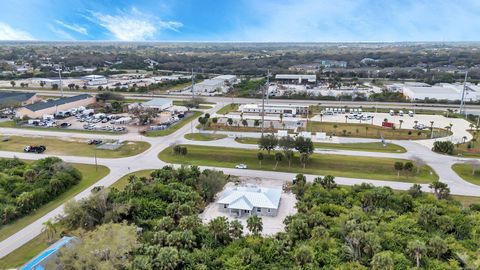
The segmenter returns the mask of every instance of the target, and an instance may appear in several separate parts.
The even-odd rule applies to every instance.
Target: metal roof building
[[[36,95],[36,93],[24,92],[0,92],[0,105],[10,103],[16,103],[21,105],[32,104],[37,101],[39,100]]]
[[[161,98],[155,98],[147,102],[142,103],[142,106],[146,108],[150,108],[160,110],[165,110],[173,106],[173,101],[169,99]]]
[[[277,74],[275,77],[276,80],[281,81],[287,81],[285,82],[295,83],[295,82],[300,84],[304,82],[311,83],[316,83],[316,75],[295,74]]]
[[[273,188],[249,187],[235,187],[231,188],[227,188],[222,194],[217,204],[219,204],[220,210],[239,216],[246,215],[257,215],[276,216],[280,205],[281,189]]]
[[[45,102],[40,102],[25,106],[17,110],[16,116],[20,118],[26,117],[33,118],[38,118],[46,114],[53,114],[59,111],[63,111],[82,106],[86,107],[91,104],[95,103],[95,98],[88,94],[82,94],[80,95],[52,100]]]

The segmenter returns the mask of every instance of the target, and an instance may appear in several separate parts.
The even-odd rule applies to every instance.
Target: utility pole
[[[262,110],[261,114],[262,118],[261,133],[262,138],[264,134],[264,124],[265,108],[265,87],[262,87]]]
[[[61,96],[62,98],[64,97],[63,86],[61,74],[61,68],[59,68],[58,71],[60,83]]]
[[[98,172],[98,168],[97,157],[97,148],[95,145],[94,154],[95,164],[95,168],[96,172]]]
[[[467,87],[467,83],[468,69],[465,74],[465,76],[463,88],[461,100],[459,112],[461,113],[459,114],[465,114],[465,118],[466,117],[466,113],[464,101],[466,89]]]
[[[266,96],[267,100],[267,105],[269,102],[268,103],[269,99],[269,83],[270,85],[269,81],[270,73],[268,68],[267,71],[267,79],[266,86],[267,84],[266,92],[267,98]]]
[[[192,80],[192,89],[191,87],[192,95],[192,108],[193,108],[195,100],[194,99],[194,87],[195,83],[194,74],[193,67],[192,70],[192,74],[191,72],[192,76],[191,74]],[[193,132],[193,121],[194,120],[190,121],[191,131],[192,134]]]

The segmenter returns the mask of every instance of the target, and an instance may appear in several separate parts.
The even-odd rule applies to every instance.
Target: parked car
[[[67,123],[66,122],[62,123],[58,126],[61,128],[65,128],[71,126],[71,123]]]
[[[39,153],[37,154],[43,153],[46,149],[46,147],[42,145],[38,146],[25,146],[24,148],[24,152],[33,153]]]
[[[102,140],[101,140],[91,139],[93,140],[89,140],[88,143],[90,145],[97,145],[102,143]]]
[[[243,164],[237,164],[235,167],[235,168],[240,169],[247,169],[247,165]]]

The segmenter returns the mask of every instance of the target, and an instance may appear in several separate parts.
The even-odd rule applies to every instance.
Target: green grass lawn
[[[27,145],[44,145],[47,149],[44,154],[55,155],[89,156],[94,156],[96,146],[87,144],[86,140],[61,140],[57,138],[49,137],[33,137],[11,136],[3,136],[11,139],[7,141],[0,141],[0,150],[5,151],[23,152],[23,148]],[[103,150],[97,149],[96,152],[97,157],[102,158],[118,158],[136,155],[142,153],[150,147],[149,143],[140,141],[136,142],[130,141],[125,141],[123,146],[116,150]]]
[[[367,143],[323,143],[315,142],[314,144],[315,148],[326,149],[350,150],[355,151],[379,152],[394,153],[405,153],[406,149],[401,146],[394,144],[388,143],[387,146],[383,146],[383,144],[379,142]],[[236,138],[235,140],[240,143],[251,144],[258,144],[258,139],[256,138],[242,137],[244,138]]]
[[[81,171],[83,177],[81,181],[77,184],[66,191],[52,201],[42,206],[34,212],[27,216],[21,218],[9,224],[0,227],[0,241],[5,239],[22,229],[26,226],[72,198],[79,193],[92,185],[102,178],[106,176],[109,172],[109,168],[102,166],[98,166],[98,171],[95,170],[95,165],[79,164],[73,164],[73,166]]]
[[[223,107],[215,113],[218,114],[222,114],[224,115],[234,111],[237,111],[239,108],[239,104],[236,104],[232,103]]]
[[[455,163],[452,167],[453,170],[464,180],[476,185],[480,185],[480,170],[476,170],[474,174],[472,174],[473,168],[472,170],[472,165],[460,163]]]
[[[184,137],[189,140],[200,141],[210,141],[222,139],[227,137],[227,135],[223,134],[202,133],[201,133],[188,133],[190,134],[185,134],[185,136]]]
[[[370,124],[350,123],[319,122],[316,121],[308,121],[307,130],[313,132],[325,132],[328,136],[332,135],[350,137],[377,138],[392,139],[409,140],[426,139],[430,139],[430,130],[419,131],[410,129],[397,129],[387,128]],[[434,133],[435,137],[443,137],[451,134],[452,133],[442,129],[434,129]]]
[[[120,190],[122,190],[127,186],[129,177],[132,175],[134,175],[138,177],[150,177],[151,172],[155,171],[153,170],[141,170],[139,171],[133,172],[126,175],[117,180],[117,181],[109,187],[114,188],[116,188]]]
[[[198,111],[193,111],[193,114],[191,114],[183,119],[179,122],[171,126],[167,129],[163,130],[147,131],[144,136],[150,137],[154,137],[165,136],[169,135],[173,133],[190,122],[191,121],[197,118],[203,114],[202,112]]]
[[[313,154],[310,158],[305,169],[301,166],[297,153],[289,169],[287,160],[280,161],[277,171],[286,172],[325,175],[329,174],[334,176],[406,182],[417,183],[429,183],[439,178],[431,168],[426,166],[421,169],[419,174],[403,173],[398,178],[393,166],[396,161],[406,162],[407,160],[384,158],[378,158],[325,154]],[[166,162],[179,164],[211,166],[234,168],[235,164],[243,163],[247,165],[249,169],[253,169],[270,171],[274,170],[275,163],[272,152],[270,156],[265,152],[265,158],[262,162],[262,167],[257,159],[257,150],[219,147],[186,145],[188,152],[187,156],[173,155],[171,146],[159,154],[159,158]]]
[[[111,134],[115,135],[118,134],[122,134],[124,133],[120,133],[111,131],[104,131],[100,130],[96,131],[92,130],[78,129],[60,128],[52,127],[48,128],[48,127],[23,126],[18,125],[13,121],[3,121],[1,122],[0,123],[0,127],[7,128],[29,129],[33,130],[50,131],[58,132],[75,133],[96,134]]]

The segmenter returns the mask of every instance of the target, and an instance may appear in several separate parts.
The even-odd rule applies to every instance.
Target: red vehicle
[[[390,122],[382,122],[382,126],[385,127],[391,128],[394,127],[394,123]]]

